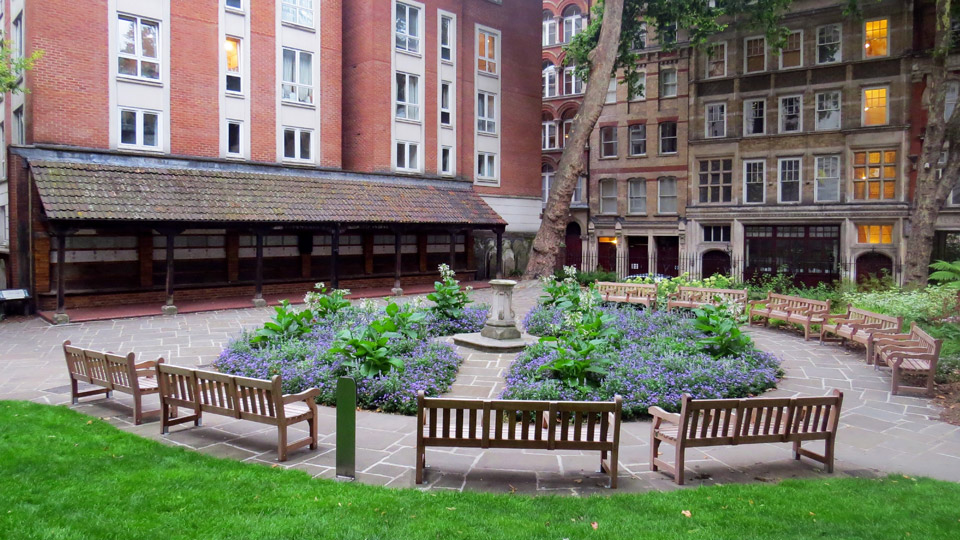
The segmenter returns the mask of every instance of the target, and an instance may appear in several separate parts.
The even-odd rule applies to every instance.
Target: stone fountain
[[[528,345],[535,342],[536,338],[524,334],[517,328],[515,315],[512,304],[513,290],[517,282],[512,280],[496,279],[489,282],[493,290],[492,303],[489,316],[481,332],[454,335],[453,340],[458,345],[488,352],[518,352]]]

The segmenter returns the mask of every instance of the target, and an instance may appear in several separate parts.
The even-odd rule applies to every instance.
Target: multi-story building
[[[163,0],[113,0],[86,2],[3,0],[3,21],[19,55],[43,49],[43,57],[24,79],[25,94],[5,96],[3,124],[9,147],[9,206],[0,205],[11,223],[9,270],[12,286],[29,289],[42,309],[135,302],[157,302],[231,296],[301,293],[320,280],[347,286],[386,286],[433,280],[437,263],[450,262],[469,279],[474,273],[474,232],[498,237],[528,218],[511,214],[513,207],[539,201],[539,183],[530,154],[535,153],[536,58],[524,52],[535,48],[536,7],[509,0],[342,1],[338,0],[208,0],[187,4]]]

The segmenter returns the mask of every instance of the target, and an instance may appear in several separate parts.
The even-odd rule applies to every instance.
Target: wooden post
[[[61,315],[65,313],[65,249],[65,235],[63,231],[57,231],[57,260],[56,273],[57,295],[57,304],[56,313]]]
[[[495,235],[496,233],[496,279],[503,279],[503,229],[497,229]]]
[[[395,240],[395,277],[394,290],[400,290],[401,288],[402,254],[401,231],[397,228],[394,232]]]
[[[333,230],[332,234],[331,249],[331,283],[333,289],[339,289],[339,249],[340,227],[338,223]]]
[[[174,304],[174,259],[175,241],[176,232],[168,230],[165,234],[166,236],[166,274],[165,287],[167,299],[165,305],[161,308],[163,313],[167,315],[174,315],[178,312]]]
[[[451,270],[455,270],[456,254],[456,244],[457,232],[452,230],[449,234],[450,242],[450,261],[449,263]]]
[[[258,300],[262,300],[263,278],[263,232],[258,230],[255,234],[256,240],[255,280],[255,292],[254,303],[257,303]]]

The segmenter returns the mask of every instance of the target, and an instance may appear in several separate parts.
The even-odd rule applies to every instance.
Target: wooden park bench
[[[161,432],[168,435],[170,426],[193,421],[195,426],[200,426],[203,413],[214,414],[276,426],[278,430],[278,461],[286,461],[288,453],[308,445],[315,450],[318,445],[318,412],[315,399],[320,393],[320,389],[312,388],[297,394],[283,395],[281,377],[277,374],[269,380],[255,379],[158,363],[156,367],[161,399]],[[287,427],[300,422],[306,422],[309,427],[309,436],[289,444],[287,438]],[[194,411],[191,415],[177,417],[177,408],[185,408]]]
[[[801,325],[804,329],[805,340],[809,340],[811,326],[822,324],[825,318],[830,312],[830,300],[822,301],[793,296],[777,294],[771,292],[766,299],[747,302],[751,306],[750,313],[750,324],[754,325],[753,318],[758,317],[765,319],[762,325],[766,326],[770,320],[780,320]],[[766,305],[762,308],[757,306]]]
[[[898,332],[902,326],[902,317],[895,317],[876,313],[850,306],[845,314],[834,314],[825,316],[820,332],[820,343],[831,341],[840,341],[849,340],[866,346],[866,362],[869,364],[873,362],[874,335],[878,333],[893,333]],[[837,336],[831,339],[830,334]]]
[[[136,425],[140,425],[145,417],[159,414],[160,410],[143,411],[142,399],[144,395],[155,394],[159,391],[155,373],[155,366],[164,363],[163,357],[153,361],[136,363],[136,354],[130,353],[125,356],[73,347],[68,339],[63,344],[65,358],[70,377],[72,404],[77,405],[81,397],[103,394],[108,398],[112,396],[113,391],[129,394],[134,398],[134,420]],[[101,387],[93,390],[79,391],[79,382]]]
[[[680,286],[677,291],[668,296],[667,309],[680,308],[694,309],[707,305],[717,306],[724,304],[729,306],[740,305],[745,312],[748,295],[747,290],[721,289]]]
[[[612,282],[596,282],[596,289],[600,294],[604,301],[620,303],[639,304],[651,308],[656,304],[657,298],[657,284],[622,283]]]
[[[573,402],[428,398],[419,390],[418,395],[416,472],[416,484],[423,483],[423,470],[426,465],[425,453],[426,447],[501,448],[552,450],[575,450],[600,451],[601,470],[610,476],[610,488],[616,488],[621,414],[621,398],[617,395],[613,402]]]
[[[901,387],[924,391],[928,395],[933,395],[936,370],[943,340],[935,339],[913,322],[908,333],[899,334],[877,333],[873,334],[874,352],[873,362],[877,368],[882,364],[892,368],[892,394],[897,395]],[[922,387],[915,387],[901,384],[901,379],[903,374],[922,376],[926,378],[926,385]]]
[[[673,474],[677,485],[684,485],[684,456],[686,448],[767,443],[793,443],[793,458],[807,457],[824,464],[827,472],[832,474],[834,467],[834,450],[843,393],[835,389],[832,396],[792,398],[694,399],[688,394],[683,394],[680,414],[670,413],[659,407],[650,407],[649,412],[653,417],[651,432],[651,470],[656,471],[662,468]],[[673,466],[659,458],[659,449],[662,442],[675,446],[675,458]],[[812,440],[825,440],[825,454],[818,454],[801,447],[802,443]]]

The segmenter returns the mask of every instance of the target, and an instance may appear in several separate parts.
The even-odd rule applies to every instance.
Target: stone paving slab
[[[772,396],[825,395],[839,387],[845,394],[838,439],[836,476],[869,477],[894,472],[960,481],[960,427],[938,421],[940,411],[928,398],[889,394],[889,374],[863,364],[863,350],[806,341],[786,329],[748,328],[760,348],[782,357],[786,376]],[[68,379],[60,346],[65,338],[80,346],[164,357],[172,363],[195,366],[212,364],[222,347],[243,329],[258,326],[271,315],[273,309],[245,309],[52,326],[35,317],[0,321],[0,399],[23,399],[58,405],[69,405]],[[518,450],[428,449],[424,489],[580,495],[610,493],[600,472],[597,452]],[[172,445],[188,447],[218,457],[272,466],[276,464],[276,430],[270,426],[209,415],[199,429],[190,424],[172,427],[170,436],[162,437],[156,420],[134,427],[130,397],[118,393],[114,399],[84,398],[75,410],[105,419],[122,429]],[[687,450],[687,479],[689,486],[742,482],[773,482],[784,478],[825,478],[820,465],[808,460],[794,461],[786,443]],[[357,481],[393,487],[414,487],[415,418],[362,411],[358,413]],[[621,435],[619,493],[679,489],[668,475],[649,471],[649,421],[624,422]],[[448,396],[496,398],[503,389],[503,377],[515,355],[458,350],[466,360]],[[335,464],[334,408],[320,407],[320,449],[296,451],[282,466],[302,470],[317,478],[332,478]],[[527,313],[541,293],[536,282],[520,283],[515,296],[515,312]],[[472,292],[474,300],[484,302],[488,290]],[[157,406],[156,397],[146,397],[146,409]],[[662,447],[668,460],[673,447]]]

